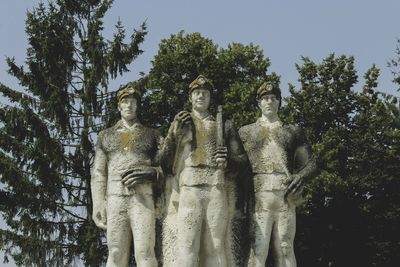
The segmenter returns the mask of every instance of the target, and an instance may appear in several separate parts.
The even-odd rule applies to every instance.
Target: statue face
[[[210,91],[206,89],[196,89],[194,90],[193,90],[190,96],[190,101],[192,104],[192,108],[197,111],[199,112],[203,112],[208,110],[210,103]]]
[[[137,100],[135,97],[131,96],[127,96],[120,100],[119,104],[118,105],[118,109],[120,112],[122,118],[129,121],[130,120],[132,120],[136,118],[137,104]]]
[[[275,114],[277,114],[279,107],[279,99],[273,94],[265,94],[267,95],[263,95],[259,101],[258,104],[264,116],[269,116]]]

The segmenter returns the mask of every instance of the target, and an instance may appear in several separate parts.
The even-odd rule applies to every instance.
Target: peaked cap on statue
[[[131,84],[129,84],[124,87],[124,88],[119,91],[117,96],[118,102],[118,103],[125,97],[130,96],[134,96],[139,102],[140,98],[141,100],[142,92],[136,88]]]
[[[196,89],[203,89],[208,90],[211,92],[213,91],[214,87],[210,80],[205,77],[206,76],[200,75],[195,79],[195,80],[190,83],[189,88],[189,94],[190,94]]]
[[[271,94],[275,95],[278,99],[281,99],[281,91],[278,85],[274,84],[270,82],[264,82],[257,91],[257,100],[260,100],[262,97],[263,96],[267,94]]]

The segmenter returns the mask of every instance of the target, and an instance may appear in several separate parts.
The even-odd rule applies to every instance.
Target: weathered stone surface
[[[109,252],[107,267],[127,267],[132,240],[134,244],[134,256],[138,266],[178,266],[182,267],[211,266],[265,266],[270,245],[274,251],[275,266],[295,267],[296,263],[293,247],[295,233],[296,207],[302,200],[302,190],[304,183],[315,175],[316,165],[299,127],[281,124],[277,114],[281,102],[279,86],[264,83],[257,92],[258,104],[262,112],[262,117],[252,124],[242,127],[238,132],[229,120],[223,121],[221,109],[214,117],[209,110],[211,99],[212,84],[206,77],[200,76],[189,85],[189,98],[192,104],[191,112],[183,111],[177,114],[163,142],[156,130],[141,125],[136,114],[140,93],[131,87],[122,90],[118,97],[118,108],[121,113],[121,120],[114,126],[99,133],[92,177],[93,219],[98,227],[107,230],[107,241]],[[156,218],[163,227],[156,229]],[[155,251],[159,251],[157,260]],[[155,188],[163,190],[154,192]]]
[[[232,175],[227,176],[228,166],[240,168],[240,164],[245,164],[247,159],[237,133],[230,121],[223,122],[210,114],[209,110],[211,85],[205,77],[200,76],[190,86],[190,98],[192,105],[192,113],[183,111],[175,117],[166,140],[170,150],[175,151],[172,166],[170,180],[167,184],[173,185],[169,194],[168,212],[164,221],[163,241],[164,249],[164,266],[236,266],[238,261],[233,244],[234,232],[232,227],[234,223],[236,210],[236,187]],[[219,126],[225,134],[222,138],[218,136]]]
[[[303,135],[298,127],[291,125],[283,125],[280,121],[277,113],[280,105],[281,97],[278,85],[264,83],[259,89],[257,93],[258,104],[262,112],[262,117],[252,124],[242,127],[239,132],[252,167],[254,188],[254,200],[255,204],[252,213],[252,222],[251,231],[253,235],[248,266],[265,266],[270,245],[274,253],[275,267],[296,267],[296,261],[293,246],[295,232],[296,216],[295,211],[296,207],[302,200],[302,190],[304,182],[314,176],[316,169],[315,161],[311,155],[310,148],[304,141]]]
[[[153,183],[157,178],[157,172],[155,161],[159,144],[159,135],[155,130],[145,127],[137,120],[136,111],[139,98],[136,91],[132,88],[126,88],[120,92],[118,108],[121,113],[121,120],[114,126],[99,133],[97,144],[91,183],[93,203],[93,218],[97,226],[107,231],[107,242],[109,253],[106,267],[121,267],[128,266],[130,248],[133,238],[135,258],[138,266],[158,266],[155,254],[155,210],[153,198]]]

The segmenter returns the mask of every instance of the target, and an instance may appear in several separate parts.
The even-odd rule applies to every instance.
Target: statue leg
[[[155,253],[155,216],[154,203],[152,193],[151,184],[148,183],[135,186],[135,194],[131,198],[129,210],[129,216],[131,219],[131,226],[133,234],[135,259],[138,267],[157,267],[158,265]]]
[[[274,226],[273,233],[273,239],[274,244],[273,249],[275,257],[275,265],[278,267],[297,267],[293,246],[296,228],[296,221],[295,206],[288,204],[284,199],[284,191],[281,191],[280,194],[281,209],[278,214],[277,222]]]
[[[226,190],[222,187],[218,189],[216,185],[209,188],[209,198],[206,209],[206,221],[202,236],[204,244],[202,247],[202,251],[204,254],[202,260],[204,266],[211,266],[226,267],[227,263],[225,247],[225,243],[227,230],[228,216]]]
[[[253,217],[252,228],[254,240],[251,248],[248,267],[264,267],[268,256],[269,246],[271,240],[271,236],[272,230],[274,223],[274,207],[275,197],[273,191],[268,191],[266,192],[257,192],[255,195],[255,212]]]
[[[180,192],[180,198],[179,203],[177,224],[178,234],[178,262],[177,266],[182,267],[196,267],[199,263],[198,257],[200,248],[201,232],[203,217],[202,196],[204,192],[200,187],[190,186],[182,186]]]
[[[236,212],[236,200],[237,198],[235,190],[235,184],[231,181],[225,181],[225,188],[227,196],[227,227],[225,241],[225,248],[227,263],[228,266],[240,266],[244,264],[241,261],[241,257],[243,254],[243,243],[240,242],[243,240],[238,240],[242,236],[235,236],[239,234],[233,229],[235,225],[233,225],[238,223],[238,218],[235,218]]]
[[[127,212],[127,198],[123,196],[108,196],[107,203],[107,230],[106,234],[107,242],[109,253],[107,261],[106,267],[128,267],[129,255],[132,238],[132,233],[130,228],[128,215]]]

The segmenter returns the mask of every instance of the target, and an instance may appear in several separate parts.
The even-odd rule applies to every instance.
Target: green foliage
[[[26,29],[29,41],[25,66],[18,66],[13,58],[7,58],[10,74],[17,78],[24,89],[24,93],[0,84],[0,91],[10,102],[0,105],[0,199],[0,211],[9,227],[0,231],[0,248],[20,266],[70,266],[76,257],[82,258],[86,266],[102,266],[107,254],[101,233],[91,220],[90,182],[90,168],[93,155],[93,136],[101,129],[114,123],[118,116],[114,94],[108,92],[108,81],[128,71],[128,65],[142,52],[139,47],[146,34],[145,24],[133,33],[129,43],[125,43],[126,35],[121,22],[117,22],[113,39],[109,41],[102,36],[103,18],[113,2],[105,0],[57,0],[28,12]],[[310,182],[307,189],[308,203],[300,209],[297,229],[296,250],[299,266],[397,266],[400,260],[396,252],[400,250],[399,214],[400,120],[397,98],[377,92],[379,71],[374,65],[364,74],[365,83],[360,92],[354,90],[358,80],[353,57],[337,56],[332,54],[318,64],[305,57],[296,67],[299,73],[300,91],[290,84],[290,95],[281,111],[282,120],[301,126],[313,147],[320,169],[320,175]],[[267,74],[270,61],[258,46],[233,43],[223,49],[198,33],[188,34],[181,32],[161,41],[149,74],[133,83],[144,91],[141,114],[144,123],[161,128],[165,132],[176,113],[183,109],[189,109],[188,85],[201,73],[214,82],[213,105],[223,104],[225,115],[239,127],[255,121],[259,114],[255,96],[256,89],[267,79],[279,84],[279,76],[273,73]],[[400,84],[397,71],[399,59],[395,58],[390,64],[395,76],[395,83]]]
[[[1,200],[0,211],[9,229],[0,230],[0,246],[6,257],[12,256],[18,266],[70,266],[76,258],[82,259],[86,266],[99,266],[105,262],[106,252],[101,233],[91,220],[90,179],[90,168],[93,156],[93,134],[104,128],[113,118],[108,111],[114,104],[114,94],[107,91],[108,81],[128,71],[128,65],[142,52],[139,48],[146,34],[146,28],[144,24],[130,36],[130,41],[125,44],[126,34],[121,22],[117,22],[113,40],[106,40],[102,35],[104,16],[111,7],[112,1],[104,0],[60,0],[42,4],[27,14],[26,32],[30,41],[24,66],[18,66],[13,58],[7,58],[10,74],[17,78],[25,93],[0,84],[0,91],[9,101],[0,106],[0,180],[2,185],[0,191]]]
[[[392,81],[400,86],[400,39],[397,39],[397,43],[396,52],[395,58],[391,59],[388,63],[388,65],[391,69],[395,79]],[[400,87],[396,90],[399,91],[400,91]]]
[[[218,104],[224,104],[224,114],[231,119],[239,126],[252,120],[257,112],[257,107],[254,99],[255,91],[264,79],[279,79],[275,74],[267,75],[267,70],[270,64],[269,59],[265,57],[261,49],[253,44],[246,45],[235,43],[230,44],[227,48],[220,48],[209,39],[202,37],[199,33],[187,34],[181,32],[171,36],[167,39],[161,41],[158,52],[152,62],[152,67],[148,75],[137,82],[139,87],[148,88],[143,103],[143,118],[147,123],[161,127],[165,131],[175,115],[181,110],[191,108],[188,99],[188,85],[200,74],[204,75],[212,81],[216,90],[213,94],[213,109]]]
[[[288,104],[283,112],[285,119],[300,125],[305,128],[306,135],[313,147],[321,171],[320,175],[309,184],[309,200],[307,206],[302,208],[299,220],[297,246],[299,265],[312,266],[396,266],[400,259],[394,255],[400,248],[399,238],[400,232],[396,227],[400,221],[399,208],[396,204],[400,198],[400,193],[393,188],[399,188],[400,158],[399,129],[389,107],[390,103],[376,91],[379,70],[373,65],[367,72],[362,92],[358,93],[353,89],[358,79],[352,57],[329,55],[320,65],[304,57],[301,65],[296,65],[300,75],[301,90],[296,90],[291,86],[290,91],[292,95],[287,100]]]

